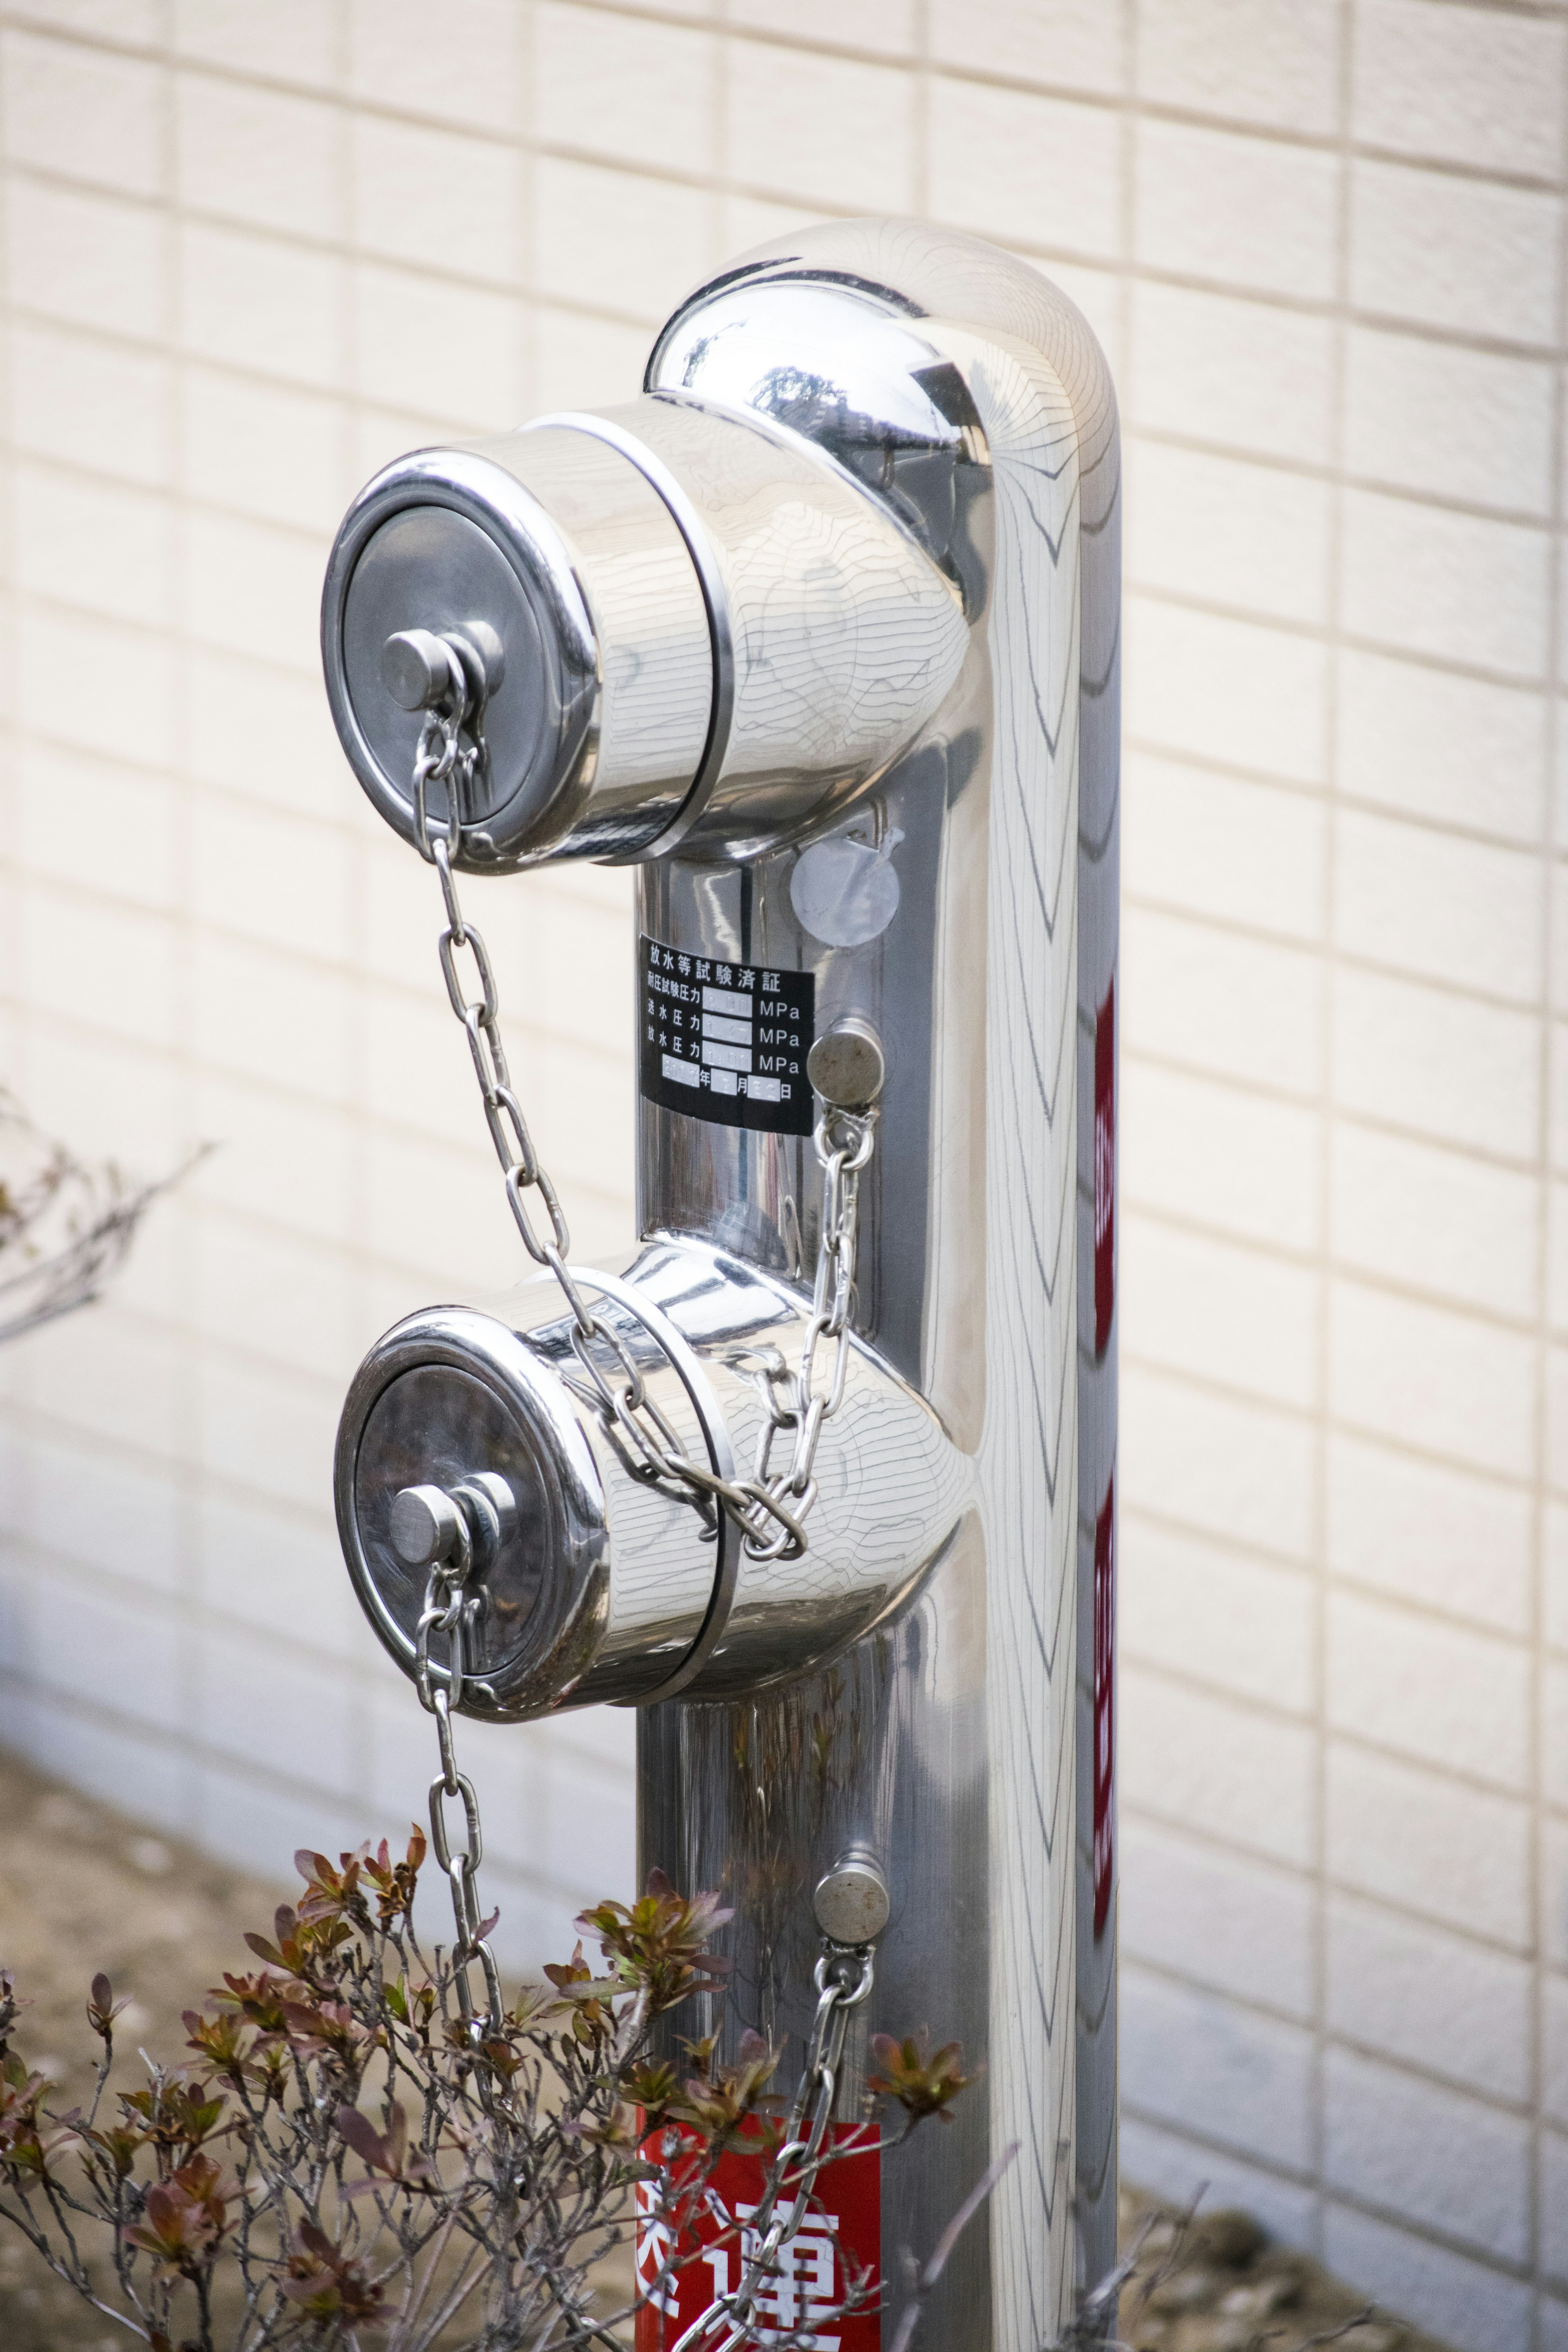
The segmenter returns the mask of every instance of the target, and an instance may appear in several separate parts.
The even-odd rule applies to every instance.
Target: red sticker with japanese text
[[[1093,1164],[1095,1357],[1103,1355],[1110,1337],[1114,1302],[1115,1056],[1115,977],[1096,1016],[1094,1048]]]
[[[1113,1479],[1109,1485],[1096,1523],[1093,1588],[1093,1828],[1094,1936],[1097,1941],[1103,1933],[1110,1909],[1114,1867],[1114,1755],[1115,1527]]]
[[[873,2126],[844,2124],[830,2130],[829,2147],[854,2150],[827,2159],[817,2176],[804,2218],[761,2285],[748,2341],[764,2347],[787,2339],[805,2352],[880,2352],[881,2319],[874,2293],[857,2311],[842,2310],[852,2290],[877,2284],[880,2257],[880,2159]],[[668,2159],[653,2138],[644,2144],[644,2155],[668,2164],[670,2187],[663,2198],[652,2181],[637,2186],[636,2352],[671,2352],[684,2333],[721,2295],[736,2291],[758,2249],[758,2233],[752,2224],[763,2194],[767,2162],[761,2154],[726,2153],[704,2174],[695,2142],[681,2135],[693,2158]],[[787,2197],[777,2210],[790,2211]]]

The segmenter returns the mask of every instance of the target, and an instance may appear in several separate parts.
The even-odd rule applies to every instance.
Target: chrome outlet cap
[[[593,1392],[571,1348],[569,1324],[525,1335],[496,1316],[468,1306],[423,1309],[393,1328],[371,1349],[352,1383],[338,1429],[333,1494],[342,1549],[361,1605],[390,1655],[412,1675],[433,1546],[410,1539],[410,1495],[422,1499],[431,1518],[448,1497],[463,1505],[473,1537],[462,1713],[512,1721],[595,1701],[635,1702],[657,1695],[694,1646],[710,1608],[717,1572],[716,1548],[696,1507],[640,1483],[618,1456],[614,1439],[577,1390]],[[665,1412],[681,1420],[680,1382],[629,1316],[626,1338],[660,1385]],[[700,1455],[704,1435],[688,1401],[684,1435]],[[445,1643],[438,1634],[432,1644],[433,1680],[446,1680]]]

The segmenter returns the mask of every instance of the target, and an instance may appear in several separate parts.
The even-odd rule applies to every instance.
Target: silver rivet
[[[884,1054],[875,1030],[859,1017],[847,1014],[816,1040],[808,1054],[807,1075],[813,1087],[825,1102],[837,1108],[860,1109],[874,1102],[881,1092],[886,1074]]]
[[[428,709],[450,697],[453,689],[451,656],[445,641],[426,630],[412,629],[390,635],[383,647],[381,661],[382,679],[391,696],[402,708],[410,711]]]
[[[873,1857],[862,1849],[854,1849],[841,1857],[819,1881],[814,1893],[814,1913],[822,1934],[831,1942],[849,1947],[862,1946],[876,1941],[887,1925],[890,1911],[890,1895],[886,1878]]]
[[[433,1485],[418,1485],[400,1490],[394,1499],[390,1517],[390,1532],[393,1549],[403,1565],[414,1569],[430,1567],[448,1557],[460,1535],[459,1506],[440,1487]]]

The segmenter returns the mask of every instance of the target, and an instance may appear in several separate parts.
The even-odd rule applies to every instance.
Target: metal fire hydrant
[[[846,2026],[837,2116],[858,2115],[869,2034],[927,2026],[985,2070],[953,2117],[886,2154],[865,2204],[891,2331],[918,2263],[999,2149],[1019,2152],[950,2262],[924,2326],[946,2352],[1036,2352],[1114,2256],[1115,1006],[1118,913],[1119,442],[1106,362],[1077,310],[1035,270],[983,244],[910,222],[820,227],[752,253],[689,296],[658,336],[637,401],[401,459],[370,481],[344,519],[327,574],[321,633],[331,709],[351,764],[382,814],[437,866],[447,909],[441,959],[521,1231],[540,1272],[501,1299],[430,1307],[378,1339],[351,1385],[337,1446],[336,1506],[349,1570],[378,1636],[440,1711],[503,1725],[600,1702],[637,1707],[640,1857],[686,1890],[721,1885],[736,1907],[726,2003],[679,2029],[805,2038],[823,1948],[875,1952],[874,1987]],[[566,856],[637,866],[637,1241],[611,1264],[578,1266],[506,1056],[492,976],[458,884]],[[433,1628],[432,1578],[456,1596]]]

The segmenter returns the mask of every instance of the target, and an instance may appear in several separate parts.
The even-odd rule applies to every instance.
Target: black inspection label
[[[640,1085],[644,1098],[702,1119],[754,1129],[806,1135],[813,1129],[813,1101],[805,1062],[813,1039],[815,978],[808,972],[733,963],[684,953],[644,935],[640,940],[642,1024]]]

